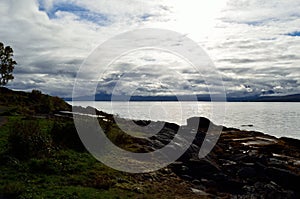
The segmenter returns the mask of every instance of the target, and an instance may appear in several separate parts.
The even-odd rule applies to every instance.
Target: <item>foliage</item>
[[[28,93],[20,91],[13,91],[3,87],[0,87],[0,105],[3,105],[8,107],[12,107],[17,110],[15,110],[15,114],[29,115],[54,113],[62,110],[69,111],[71,110],[71,106],[64,101],[58,97],[54,97],[40,93],[42,91],[34,90],[30,93]]]
[[[20,195],[25,191],[25,187],[22,183],[18,182],[14,182],[16,183],[9,183],[5,185],[4,185],[3,189],[3,193],[2,193],[5,198],[16,198]]]
[[[45,132],[41,128],[39,122],[35,120],[21,120],[16,122],[10,126],[9,131],[9,135],[8,139],[9,149],[10,154],[20,159],[27,159],[33,157],[43,157],[49,155],[53,150],[51,137]]]
[[[4,44],[0,42],[0,81],[0,86],[3,86],[7,84],[8,82],[9,81],[14,79],[14,77],[12,74],[13,71],[15,66],[18,63],[12,58],[13,56],[13,49],[9,46],[4,46]]]
[[[73,149],[73,150],[81,152],[85,150],[85,149],[78,135],[73,121],[63,121],[65,122],[56,121],[53,126],[53,127],[51,131],[51,135],[54,142],[61,148],[66,148]]]
[[[0,87],[0,114],[4,121],[0,127],[0,198],[169,198],[170,193],[165,190],[180,190],[184,188],[177,176],[167,176],[168,174],[157,173],[149,175],[141,174],[137,175],[120,172],[106,166],[97,160],[89,153],[84,148],[79,138],[72,120],[68,115],[57,115],[58,111],[63,110],[70,111],[70,106],[62,100],[58,98],[45,95],[40,92],[35,90],[30,93],[12,91],[4,87]],[[100,125],[105,131],[107,136],[113,142],[120,145],[123,148],[138,152],[143,152],[139,148],[131,146],[137,142],[132,137],[125,134],[112,121],[108,116],[106,119],[99,119]],[[157,176],[163,176],[161,179]]]

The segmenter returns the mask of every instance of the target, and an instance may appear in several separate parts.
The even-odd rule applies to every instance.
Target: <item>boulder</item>
[[[237,177],[238,176],[241,178],[252,178],[256,176],[257,174],[256,170],[254,168],[250,167],[244,167],[240,169],[239,169],[237,173]]]
[[[285,187],[288,188],[299,190],[300,186],[299,187],[300,181],[300,176],[294,173],[289,170],[281,169],[273,167],[267,167],[265,171],[268,177],[272,180],[276,182],[276,183]]]

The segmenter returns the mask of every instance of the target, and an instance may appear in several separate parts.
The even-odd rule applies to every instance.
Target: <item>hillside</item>
[[[0,106],[4,106],[8,108],[14,108],[13,113],[27,114],[31,115],[36,114],[52,114],[59,111],[64,110],[71,110],[71,106],[64,101],[60,98],[58,97],[54,97],[47,95],[41,93],[40,91],[34,90],[30,93],[19,91],[13,91],[9,89],[2,87],[0,87]]]
[[[300,102],[300,94],[295,94],[295,95],[279,96],[262,96],[257,99],[256,100],[256,101],[263,102]]]

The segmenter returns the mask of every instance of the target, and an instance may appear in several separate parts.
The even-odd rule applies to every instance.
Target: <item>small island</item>
[[[192,145],[177,161],[167,167],[154,172],[139,174],[132,174],[113,170],[95,159],[84,147],[77,133],[73,120],[72,107],[58,97],[52,97],[35,90],[29,93],[0,88],[0,157],[1,161],[0,186],[0,197],[5,198],[299,198],[300,169],[300,141],[289,138],[278,138],[255,131],[242,131],[238,129],[223,127],[223,131],[215,147],[205,158],[198,158],[198,153],[202,144],[209,125],[215,125],[205,118],[200,118],[201,122]],[[115,123],[113,115],[89,107],[87,108],[77,107],[84,112],[95,112],[100,125],[109,139],[121,148],[137,153],[148,152],[162,147],[171,141],[180,126],[172,123],[166,123],[161,131],[150,139],[143,139],[132,137],[124,133]],[[133,121],[139,125],[147,125],[149,121]],[[130,121],[123,119],[125,123]]]

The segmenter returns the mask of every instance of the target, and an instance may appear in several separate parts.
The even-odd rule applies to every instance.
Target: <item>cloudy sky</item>
[[[300,93],[300,1],[290,0],[217,0],[204,1],[194,0],[85,0],[0,0],[0,41],[13,47],[18,65],[14,72],[16,79],[7,86],[19,90],[27,90],[38,89],[46,93],[63,97],[72,95],[73,85],[82,62],[87,59],[97,46],[111,38],[127,31],[143,28],[161,28],[175,31],[191,39],[199,44],[211,58],[222,77],[227,94],[233,96],[239,96],[261,94],[274,94],[278,95]],[[111,93],[120,78],[124,86],[136,87],[135,94],[148,95],[175,93],[185,94],[190,92],[199,93],[207,92],[203,77],[192,69],[186,61],[175,55],[157,50],[141,50],[119,57],[99,78],[98,92]],[[121,93],[127,90],[120,89],[115,91]]]

